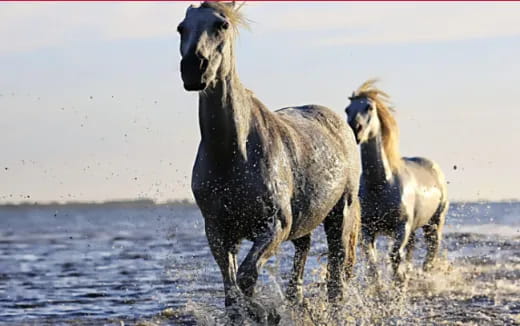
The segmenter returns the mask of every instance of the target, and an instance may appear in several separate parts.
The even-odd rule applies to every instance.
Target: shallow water
[[[199,211],[194,207],[139,203],[130,204],[0,207],[0,325],[79,325],[124,324],[159,325],[196,324],[217,325],[225,322],[221,276],[209,252]],[[306,269],[305,295],[308,302],[306,308],[286,306],[281,297],[292,262],[293,247],[290,243],[284,244],[279,253],[264,268],[258,287],[257,298],[266,305],[278,306],[284,325],[371,324],[414,324],[511,325],[520,323],[520,203],[485,203],[481,204],[453,204],[449,213],[441,256],[437,269],[424,275],[419,268],[424,256],[423,244],[420,240],[407,288],[401,293],[386,283],[379,295],[364,279],[364,258],[360,255],[356,276],[348,288],[345,304],[332,312],[325,303],[324,273],[326,246],[323,230],[318,229],[313,236],[313,245]],[[386,280],[390,274],[386,261],[388,240],[383,238],[377,243]],[[250,244],[246,243],[240,252],[242,258]]]

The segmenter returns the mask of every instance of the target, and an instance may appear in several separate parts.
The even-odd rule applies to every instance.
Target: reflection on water
[[[224,323],[222,286],[220,273],[209,252],[203,229],[203,221],[197,209],[190,206],[179,206],[135,204],[136,205],[0,207],[0,324],[32,324],[36,325],[77,324],[199,324],[214,325]],[[281,313],[283,325],[370,324],[460,323],[465,324],[512,324],[520,322],[520,203],[492,203],[480,204],[452,205],[448,218],[441,262],[433,273],[425,275],[418,269],[425,254],[420,242],[415,257],[415,265],[407,290],[402,295],[387,284],[379,294],[364,281],[363,262],[357,265],[357,275],[349,287],[346,303],[332,312],[325,303],[324,271],[326,244],[322,229],[315,232],[311,253],[306,270],[306,307],[285,307],[282,293],[291,267],[293,250],[291,243],[284,244],[278,255],[271,259],[261,275],[257,297],[267,305],[276,305]],[[378,242],[379,251],[386,251],[390,243],[384,238]],[[380,266],[388,270],[384,274],[389,277],[389,268],[382,253]],[[240,257],[248,250],[246,243]]]

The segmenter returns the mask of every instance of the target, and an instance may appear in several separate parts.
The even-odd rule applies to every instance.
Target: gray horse
[[[416,230],[422,227],[427,245],[427,255],[423,266],[425,270],[430,269],[439,247],[448,204],[445,178],[438,165],[428,159],[419,157],[401,158],[398,149],[398,128],[388,103],[389,96],[374,86],[375,80],[368,80],[350,97],[351,103],[347,108],[348,122],[353,130],[357,141],[361,146],[362,173],[360,191],[362,218],[362,233],[364,249],[368,257],[370,274],[377,278],[375,242],[377,234],[381,233],[393,236],[395,241],[390,255],[396,282],[401,283],[405,276],[399,268],[406,249],[406,260],[411,261]]]
[[[287,291],[288,297],[300,303],[303,297],[302,289],[304,266],[310,248],[311,232],[323,221],[329,247],[328,264],[328,296],[334,302],[341,298],[344,279],[350,276],[355,259],[355,250],[360,222],[358,191],[360,174],[360,162],[353,133],[344,120],[327,108],[314,105],[285,108],[275,112],[270,111],[239,81],[234,56],[234,41],[239,25],[245,22],[244,17],[231,3],[205,2],[198,6],[190,6],[178,28],[181,38],[181,75],[186,90],[199,92],[199,116],[201,139],[192,177],[192,189],[197,203],[205,220],[205,229],[210,248],[222,274],[225,293],[225,304],[232,319],[240,318],[238,307],[243,306],[253,318],[263,323],[274,323],[278,317],[276,312],[266,310],[251,298],[260,268],[284,241],[291,240],[295,247],[294,267]],[[254,244],[239,268],[237,265],[237,252],[242,239],[250,239]]]

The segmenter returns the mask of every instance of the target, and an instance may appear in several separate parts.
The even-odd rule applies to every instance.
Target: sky
[[[193,198],[190,189],[191,170],[199,141],[197,94],[184,91],[179,72],[179,39],[176,28],[190,2],[28,3],[1,2],[0,10],[0,203],[88,201],[146,198],[162,201]],[[240,79],[272,110],[288,106],[314,103],[328,106],[342,116],[350,93],[367,79],[377,77],[381,88],[391,95],[400,129],[401,151],[404,156],[424,156],[437,161],[446,174],[451,200],[496,200],[519,199],[520,123],[519,101],[520,67],[520,3],[387,3],[287,3],[246,3],[242,9],[251,22],[250,30],[242,30],[237,41],[236,53]]]

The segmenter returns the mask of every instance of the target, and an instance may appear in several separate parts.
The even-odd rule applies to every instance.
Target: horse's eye
[[[184,27],[181,23],[179,26],[178,24],[177,31],[178,33],[182,34],[182,33],[184,29]]]
[[[371,111],[373,108],[373,106],[369,104],[368,104],[366,108],[367,111]]]
[[[227,21],[223,20],[221,21],[217,21],[214,25],[215,29],[218,30],[227,30],[229,27],[229,23]]]

